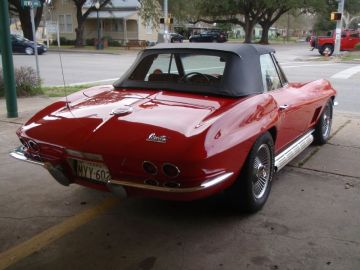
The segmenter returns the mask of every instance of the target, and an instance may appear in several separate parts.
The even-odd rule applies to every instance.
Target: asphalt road
[[[317,51],[310,51],[308,45],[304,43],[293,45],[278,45],[272,46],[277,50],[276,54],[290,82],[305,82],[322,78],[328,79],[338,91],[338,98],[339,106],[335,109],[345,112],[360,112],[358,89],[357,85],[360,85],[360,65],[355,63],[337,63],[333,61],[322,61]],[[44,55],[39,56],[40,68],[41,75],[44,85],[63,85],[61,66],[61,59],[63,65],[65,84],[70,85],[74,84],[91,83],[107,84],[111,83],[121,76],[130,66],[136,58],[137,51],[121,51],[120,54],[78,53],[64,53],[50,52]],[[31,66],[35,67],[35,59],[31,56],[18,54],[14,55],[14,66]],[[338,76],[339,72],[350,69],[358,69],[349,75]]]

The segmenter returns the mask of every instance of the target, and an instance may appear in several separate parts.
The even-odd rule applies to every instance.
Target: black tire
[[[269,195],[271,188],[271,183],[274,171],[274,144],[273,139],[270,133],[266,132],[257,139],[248,156],[239,178],[229,190],[229,197],[232,203],[235,207],[240,208],[243,212],[252,213],[259,211],[264,205]]]
[[[26,47],[24,51],[25,53],[25,54],[29,55],[33,55],[34,53],[34,49],[31,47]]]
[[[325,54],[325,50],[328,50],[329,51],[328,56],[331,56],[333,54],[334,50],[334,46],[331,44],[326,44],[322,46],[320,50],[319,48],[319,53],[324,56]]]
[[[322,145],[326,143],[329,139],[331,130],[333,113],[333,104],[332,100],[329,100],[325,106],[321,115],[315,127],[314,136],[314,143],[318,145]]]

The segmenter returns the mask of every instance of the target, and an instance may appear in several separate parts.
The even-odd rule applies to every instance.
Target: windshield
[[[26,42],[31,41],[21,36],[17,35],[13,35],[13,38],[17,40],[18,41],[22,42]]]
[[[128,78],[129,81],[143,88],[158,88],[161,84],[170,90],[182,90],[186,91],[187,86],[197,86],[195,89],[216,87],[221,84],[227,62],[228,55],[224,54],[205,53],[156,53],[148,55],[143,58]],[[194,90],[195,92],[200,90]]]

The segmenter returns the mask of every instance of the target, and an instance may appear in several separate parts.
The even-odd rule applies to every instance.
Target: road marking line
[[[106,199],[95,207],[85,210],[76,215],[65,220],[61,223],[54,226],[38,234],[26,241],[5,251],[0,254],[0,270],[6,269],[8,267],[36,252],[67,234],[75,230],[81,226],[89,222],[105,212],[119,202],[118,198],[112,197]]]
[[[309,67],[314,67],[323,66],[327,66],[334,65],[334,63],[330,63],[332,64],[320,64],[304,65],[288,66],[282,66],[282,68],[294,68]]]
[[[360,65],[357,66],[349,68],[337,73],[332,76],[331,77],[331,78],[338,79],[347,79],[354,75],[355,74],[359,72],[360,72]]]

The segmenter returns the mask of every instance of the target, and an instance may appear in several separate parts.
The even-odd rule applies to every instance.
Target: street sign
[[[21,2],[23,7],[30,7],[34,8],[41,7],[41,3],[40,0],[22,0]]]

